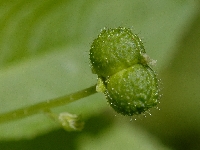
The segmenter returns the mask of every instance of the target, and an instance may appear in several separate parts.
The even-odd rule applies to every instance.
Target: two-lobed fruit
[[[159,91],[158,84],[158,80],[154,71],[148,66],[148,62],[144,56],[146,56],[145,50],[143,44],[141,40],[137,35],[133,34],[131,30],[123,27],[119,27],[114,29],[106,29],[102,30],[98,37],[94,40],[90,50],[90,59],[93,73],[97,74],[100,82],[97,86],[99,88],[98,91],[104,92],[107,98],[110,105],[115,111],[124,115],[131,116],[135,114],[140,114],[145,111],[154,106],[158,103]]]

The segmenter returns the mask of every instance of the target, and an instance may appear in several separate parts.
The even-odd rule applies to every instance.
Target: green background
[[[61,128],[58,124],[43,114],[39,114],[19,120],[7,123],[0,124],[0,149],[5,150],[35,150],[33,149],[44,150],[62,149],[79,150],[100,149],[131,150],[135,149],[140,150],[196,150],[200,149],[200,91],[200,63],[199,59],[200,53],[200,2],[197,0],[148,0],[89,0],[47,0],[43,1],[39,0],[0,0],[0,113],[4,113],[19,108],[31,105],[86,88],[96,83],[96,75],[92,74],[89,65],[89,51],[91,43],[103,27],[107,27],[112,28],[120,26],[129,27],[143,39],[144,44],[147,54],[152,58],[157,60],[157,65],[153,68],[156,70],[161,81],[160,85],[162,97],[157,109],[155,107],[146,113],[146,118],[142,115],[130,117],[125,117],[118,114],[109,106],[103,94],[99,93],[72,103],[68,105],[52,109],[53,112],[57,113],[65,111],[82,115],[85,122],[85,127],[82,132],[67,132]]]

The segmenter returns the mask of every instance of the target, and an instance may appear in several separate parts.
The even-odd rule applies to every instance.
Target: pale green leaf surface
[[[177,85],[170,85],[173,80],[167,77],[172,75],[167,71],[172,61],[180,50],[175,48],[179,42],[180,38],[188,27],[195,17],[198,9],[198,1],[163,1],[152,1],[138,0],[134,1],[126,0],[91,1],[81,0],[74,1],[70,0],[60,0],[56,1],[52,0],[42,1],[37,0],[31,1],[12,1],[0,0],[0,7],[0,86],[0,113],[7,112],[22,107],[31,105],[86,88],[96,83],[96,76],[92,74],[89,65],[89,49],[92,41],[103,27],[116,27],[120,26],[131,27],[135,33],[138,33],[140,37],[144,39],[144,44],[147,53],[154,59],[158,60],[157,67],[158,72],[163,71],[168,72],[167,76],[163,76],[169,84],[166,88]],[[38,114],[21,120],[4,124],[0,124],[0,139],[9,139],[32,138],[39,135],[47,133],[53,129],[58,128],[57,124],[42,114]],[[170,128],[179,117],[175,115],[168,117],[156,110],[153,116],[161,114],[159,119],[150,118],[146,120],[151,131],[156,128],[157,135],[163,137],[167,127],[171,129],[168,135],[175,133],[179,134],[189,126],[197,130],[197,135],[200,133],[197,126],[195,126],[194,120],[199,120],[197,115],[193,115],[198,109],[198,101],[192,101],[190,104],[191,109],[196,108],[187,115],[187,119],[192,118],[192,126],[188,122],[184,127],[177,131],[178,126],[184,122],[183,117],[174,128]],[[61,107],[53,109],[54,112],[68,111],[73,113],[82,114],[86,121],[90,116],[108,109],[109,113],[114,111],[107,105],[106,100],[101,93],[95,95]],[[140,134],[144,135],[147,144],[144,147],[154,143],[151,139],[151,134],[140,132],[136,132],[128,127],[125,122],[125,130],[121,129],[118,124],[110,127],[110,131],[104,133],[97,139],[92,144],[86,134],[77,138],[87,138],[79,143],[80,147],[84,147],[84,142],[88,148],[98,149],[100,145],[95,143],[102,142],[102,146],[113,148],[111,142],[104,142],[104,135],[108,141],[112,141],[112,136],[116,139],[116,143],[120,143],[122,137],[116,137],[119,131],[121,136],[131,136],[131,132],[135,132],[133,135],[138,146],[142,145]],[[171,100],[164,109],[163,113],[169,113],[171,103],[173,105],[171,112],[181,105],[178,100],[173,104],[173,98],[168,96]],[[188,90],[187,96],[182,96],[186,99],[183,109],[177,110],[183,116],[186,109],[188,104],[186,102],[189,98],[193,100]],[[194,82],[189,81],[191,89],[199,90],[198,86],[193,86]],[[158,145],[157,149],[165,148],[156,138],[155,141]],[[199,81],[199,78],[193,73],[194,80]],[[185,86],[182,86],[179,92],[180,96]],[[195,100],[198,100],[200,94],[196,94]],[[179,60],[186,64],[186,59]],[[158,124],[163,121],[162,127]],[[122,116],[115,118],[121,120]],[[178,85],[182,85],[182,79]],[[124,140],[122,145],[127,144]],[[177,65],[178,69],[182,65]],[[177,94],[174,91],[172,95]],[[140,120],[145,123],[144,119]],[[181,98],[177,95],[177,99]],[[163,100],[167,101],[167,97]],[[191,61],[194,58],[190,57]],[[98,119],[95,123],[98,124]],[[74,141],[79,141],[75,138]],[[177,76],[181,75],[177,73]],[[165,106],[161,105],[161,108]]]
[[[158,139],[144,130],[139,127],[134,125],[133,127],[132,122],[129,122],[129,124],[125,124],[121,122],[115,122],[115,125],[112,126],[112,128],[108,129],[95,138],[95,139],[91,136],[80,136],[79,139],[80,143],[79,148],[81,150],[94,150],[92,149],[99,150],[103,150],[101,149],[110,150],[108,149],[117,150],[123,150],[121,149],[131,150],[135,149],[140,150],[171,150],[165,146],[162,145]]]
[[[21,65],[17,69],[13,68],[10,73],[10,69],[1,74],[1,85],[4,85],[1,91],[2,102],[2,106],[1,113],[30,105],[36,104],[36,103],[67,94],[76,91],[83,89],[83,88],[91,86],[92,82],[95,85],[96,77],[90,73],[90,68],[88,64],[88,56],[84,56],[84,52],[81,56],[78,51],[72,51],[67,52],[63,51],[61,52],[51,53],[50,55],[37,59],[33,59],[30,61]],[[4,137],[8,136],[14,137],[14,135],[19,136],[29,136],[38,133],[34,130],[41,130],[39,125],[37,126],[32,125],[29,118],[28,123],[25,119],[26,122],[20,121],[18,125],[14,122],[6,124],[1,124],[0,127],[3,127],[1,131],[0,137]],[[35,118],[35,122],[42,125],[46,124],[47,126],[45,130],[48,130],[49,122],[41,118]],[[95,101],[90,98],[88,102],[88,106],[97,104],[101,99],[99,101]],[[24,132],[25,127],[31,129]],[[14,99],[10,102],[5,101],[8,99]],[[62,111],[66,111],[69,110],[64,107]],[[78,110],[77,113],[81,113],[85,108],[79,112]],[[83,61],[76,61],[76,59],[81,60]],[[106,104],[106,101],[101,100]],[[70,50],[70,47],[66,48]],[[83,48],[81,47],[77,48],[79,49]],[[16,72],[13,74],[13,70]],[[87,107],[88,111],[90,109]],[[98,112],[98,109],[95,111]],[[75,50],[76,48],[72,48]],[[21,133],[22,135],[18,134]],[[67,79],[70,78],[70,80]],[[17,134],[14,133],[17,132]]]

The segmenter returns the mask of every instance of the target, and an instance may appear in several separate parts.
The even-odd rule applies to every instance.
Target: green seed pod
[[[94,74],[95,72],[98,76],[105,77],[110,76],[123,69],[131,66],[138,63],[142,63],[143,59],[142,54],[146,52],[145,51],[142,43],[140,39],[137,35],[133,34],[130,29],[129,29],[121,27],[118,28],[105,30],[105,29],[101,31],[100,35],[95,39],[91,47],[90,52],[90,58],[92,65],[92,70]]]
[[[136,35],[132,33],[130,29],[120,27],[113,29],[102,30],[99,36],[93,41],[90,51],[90,59],[92,67],[92,71],[98,75],[97,91],[105,94],[111,107],[113,107],[115,111],[124,115],[131,116],[135,114],[140,114],[145,111],[154,106],[158,103],[159,94],[158,81],[154,71],[147,65],[152,62],[149,62],[150,58],[146,55],[144,47],[140,38]]]
[[[158,103],[158,83],[154,71],[147,66],[144,66],[140,64],[136,64],[113,75],[106,81],[107,85],[106,92],[105,92],[109,103],[117,112],[122,114],[131,116],[135,114],[140,114],[145,111],[154,106]]]

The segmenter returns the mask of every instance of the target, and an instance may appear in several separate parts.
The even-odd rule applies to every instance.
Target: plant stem
[[[44,112],[47,109],[55,107],[64,105],[72,102],[77,100],[91,95],[96,93],[96,85],[92,86],[83,90],[67,95],[53,99],[45,101],[47,102],[42,102],[34,105],[23,108],[8,112],[9,113],[0,114],[0,123],[3,123],[11,121],[22,118],[38,113]]]

